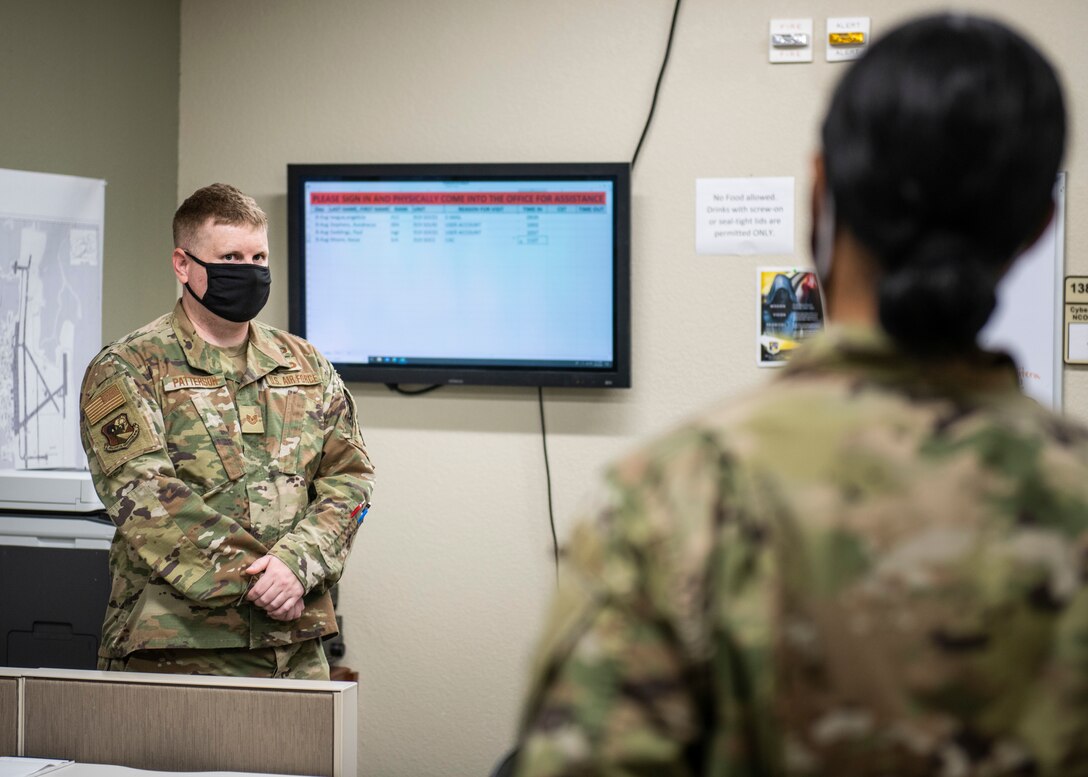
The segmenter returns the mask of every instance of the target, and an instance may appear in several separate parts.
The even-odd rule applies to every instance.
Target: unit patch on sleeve
[[[107,452],[114,452],[127,449],[140,434],[140,425],[130,421],[127,413],[121,413],[102,426],[100,430],[106,441],[104,448]]]

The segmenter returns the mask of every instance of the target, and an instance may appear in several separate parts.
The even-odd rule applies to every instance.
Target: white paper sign
[[[791,255],[794,250],[794,177],[778,177],[774,178],[708,178],[696,180],[696,251],[701,254],[753,255]]]
[[[1081,362],[1088,361],[1088,324],[1070,324],[1068,327],[1068,355],[1070,360]]]

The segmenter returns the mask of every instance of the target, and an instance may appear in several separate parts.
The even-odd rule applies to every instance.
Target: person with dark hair
[[[845,73],[828,108],[815,175],[813,247],[831,324],[758,393],[724,403],[610,467],[601,507],[576,529],[567,549],[557,599],[538,654],[519,740],[517,775],[953,775],[1088,775],[1088,431],[1022,396],[1011,359],[979,349],[975,339],[994,307],[994,285],[1048,224],[1065,137],[1065,109],[1056,72],[1033,46],[1001,23],[958,14],[911,21],[889,33]]]
[[[95,488],[117,529],[110,553],[112,587],[99,648],[100,670],[330,679],[320,639],[338,632],[330,589],[339,578],[373,488],[373,468],[363,442],[352,397],[329,362],[308,342],[255,320],[269,295],[267,217],[252,198],[228,184],[212,184],[193,193],[174,213],[172,268],[184,292],[172,311],[105,348],[86,369],[81,396],[81,434]]]

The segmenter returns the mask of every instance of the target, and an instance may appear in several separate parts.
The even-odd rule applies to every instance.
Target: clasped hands
[[[275,556],[265,555],[249,566],[244,573],[250,575],[262,575],[252,584],[245,598],[263,609],[272,618],[279,621],[291,621],[299,618],[304,609],[303,594],[303,587],[289,567]]]

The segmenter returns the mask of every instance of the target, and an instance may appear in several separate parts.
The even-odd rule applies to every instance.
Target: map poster
[[[102,266],[105,180],[0,169],[0,469],[86,469],[86,461],[79,438],[79,388],[86,366],[101,347]]]
[[[804,340],[823,330],[823,308],[816,273],[808,269],[780,268],[758,268],[758,365],[763,366],[783,366],[794,351]]]

